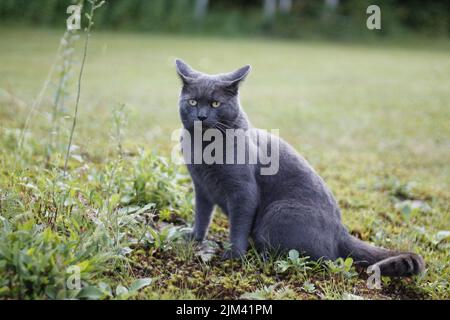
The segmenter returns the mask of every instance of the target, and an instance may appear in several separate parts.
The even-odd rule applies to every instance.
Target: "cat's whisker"
[[[219,121],[216,123],[218,123],[225,127],[229,129],[235,129],[233,127],[225,123]]]
[[[215,126],[220,126],[222,128],[226,129],[230,129],[232,128],[223,123],[219,121],[218,120],[215,124]]]
[[[219,123],[215,123],[214,126],[214,128],[218,129],[221,133],[225,134],[226,133],[224,128],[220,126],[220,125]]]

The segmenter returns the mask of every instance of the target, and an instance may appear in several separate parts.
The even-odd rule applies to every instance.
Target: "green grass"
[[[41,105],[31,119],[23,149],[16,148],[20,130],[54,60],[61,32],[48,30],[0,29],[0,235],[0,297],[5,298],[239,298],[338,299],[359,296],[372,299],[450,298],[450,237],[444,231],[450,231],[450,125],[450,60],[448,43],[400,46],[384,43],[367,45],[185,37],[94,32],[89,50],[81,96],[80,115],[74,139],[75,146],[68,177],[61,177],[62,151],[67,140],[75,98],[75,81],[79,65],[74,63],[61,117],[61,145],[48,153],[52,125],[50,119],[57,78],[53,78]],[[367,276],[321,263],[294,263],[286,257],[271,257],[266,261],[251,251],[243,262],[222,262],[217,258],[204,262],[196,254],[197,248],[177,242],[185,226],[192,222],[192,189],[185,170],[167,161],[174,143],[170,138],[172,131],[180,127],[177,108],[179,85],[173,66],[174,57],[180,57],[199,69],[211,73],[228,71],[250,62],[254,69],[241,90],[241,101],[254,125],[265,129],[280,128],[280,134],[308,159],[331,188],[342,207],[344,222],[354,235],[378,245],[421,253],[427,264],[426,274],[412,279],[384,279],[382,290],[370,290],[365,285]],[[227,222],[222,213],[217,213],[209,234],[210,244],[216,244],[218,253],[226,246]],[[83,292],[66,290],[67,267],[80,266]],[[153,283],[140,290],[130,288],[134,280],[151,278]],[[81,48],[79,40],[76,49],[76,62],[80,58]],[[279,270],[280,265],[290,265],[286,270]],[[116,106],[126,104],[125,112]]]

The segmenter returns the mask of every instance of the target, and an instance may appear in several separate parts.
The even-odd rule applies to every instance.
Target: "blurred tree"
[[[268,20],[273,20],[274,17],[276,12],[276,0],[264,0],[263,11],[264,9],[264,17]]]
[[[276,13],[277,9],[277,2],[279,2],[278,5],[279,9],[281,13],[286,14],[290,13],[292,8],[292,0],[264,0],[263,5],[264,15],[267,20],[272,20],[274,17]]]
[[[332,38],[372,37],[374,33],[368,33],[365,27],[366,10],[369,5],[376,3],[382,10],[382,29],[377,35],[400,34],[407,32],[419,33],[423,35],[450,36],[450,0],[424,1],[420,0],[247,0],[108,0],[100,12],[96,21],[97,27],[108,29],[128,29],[173,32],[191,32],[245,34],[259,34],[288,37],[317,36],[323,35]],[[76,0],[0,0],[0,24],[22,24],[64,27],[66,16],[66,8]]]
[[[292,0],[280,0],[279,6],[280,10],[280,12],[287,14],[291,12],[292,6]]]
[[[339,0],[325,0],[322,14],[322,19],[327,20],[333,17],[335,14],[339,5]]]
[[[325,0],[325,6],[333,10],[337,8],[339,4],[339,0]]]
[[[200,20],[202,20],[205,16],[207,12],[208,8],[209,0],[196,0],[195,5],[194,15],[195,19]]]

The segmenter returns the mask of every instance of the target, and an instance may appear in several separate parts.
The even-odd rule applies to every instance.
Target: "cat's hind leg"
[[[341,256],[351,256],[358,265],[365,267],[371,266],[373,268],[378,268],[381,275],[393,277],[405,277],[414,275],[423,272],[425,268],[425,264],[423,259],[420,255],[410,252],[400,252],[386,249],[374,246],[366,242],[360,240],[350,235],[347,235],[341,239],[340,250]]]
[[[311,207],[302,205],[292,201],[283,200],[274,203],[267,207],[262,218],[254,228],[253,237],[257,248],[263,250],[287,251],[293,249],[315,260],[322,258],[335,260],[338,256],[338,242],[336,238],[340,233],[342,228],[338,222],[334,217],[326,216],[322,213]]]

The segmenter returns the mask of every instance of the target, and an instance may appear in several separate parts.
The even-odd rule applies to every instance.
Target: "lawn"
[[[449,44],[428,42],[398,46],[386,41],[371,45],[253,39],[228,39],[162,35],[95,32],[90,41],[82,86],[78,118],[67,176],[62,174],[75,100],[83,37],[76,41],[72,61],[70,47],[66,50],[67,84],[58,91],[63,59],[55,57],[62,33],[54,30],[10,29],[2,27],[0,36],[0,298],[101,298],[137,299],[182,298],[367,299],[450,298],[450,65]],[[177,103],[180,86],[173,67],[174,57],[180,57],[202,71],[213,73],[229,71],[248,63],[254,68],[241,90],[241,101],[253,124],[260,128],[275,129],[307,159],[330,186],[342,209],[344,222],[353,234],[377,245],[420,253],[427,263],[426,273],[411,279],[383,279],[381,291],[366,287],[367,274],[351,266],[351,260],[316,263],[291,255],[263,259],[252,250],[243,261],[222,262],[218,257],[227,243],[227,223],[223,213],[216,212],[206,244],[201,248],[178,240],[192,222],[192,188],[185,169],[170,162],[170,153],[175,144],[170,134],[180,126]],[[33,105],[54,62],[56,68],[39,105]],[[67,286],[76,282],[80,275],[82,288]],[[58,108],[54,109],[54,99],[59,99]]]

